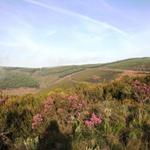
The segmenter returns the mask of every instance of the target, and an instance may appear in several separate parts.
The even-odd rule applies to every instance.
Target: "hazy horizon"
[[[67,65],[76,65],[83,64],[104,63],[124,59],[140,57],[150,57],[150,45],[149,41],[150,37],[150,18],[149,20],[150,12],[150,1],[146,0],[140,1],[132,0],[120,1],[116,0],[110,1],[112,0],[78,0],[74,1],[60,0],[53,0],[49,1],[43,0],[1,0],[0,3],[0,66],[32,67],[49,67]]]
[[[74,64],[69,64],[71,63],[62,65],[61,64],[59,65],[43,66],[38,66],[40,67],[32,66],[21,66],[15,65],[17,66],[13,65],[4,65],[0,66],[0,70],[1,69],[5,67],[9,67],[12,68],[10,67],[15,68],[27,68],[32,69],[47,68],[53,68],[57,67],[70,66],[75,66],[86,65],[90,65],[103,64],[101,65],[106,64],[113,63],[121,61],[124,61],[132,59],[137,59],[150,58],[150,57],[137,57],[133,58],[132,56],[132,58],[118,59],[119,60],[109,61],[102,62],[100,63],[101,62],[91,63],[80,63],[76,64],[78,63]]]

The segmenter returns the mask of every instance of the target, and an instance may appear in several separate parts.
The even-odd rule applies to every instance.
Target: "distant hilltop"
[[[81,82],[90,82],[94,83],[101,82],[105,82],[113,80],[123,75],[135,75],[139,72],[150,72],[150,57],[144,57],[142,58],[134,58],[123,60],[118,61],[110,63],[100,64],[75,65],[67,66],[50,67],[40,68],[31,68],[9,67],[0,67],[0,89],[4,89],[25,88],[31,88],[38,89],[38,91],[42,89],[45,89],[58,86],[65,86],[72,85],[72,87],[74,83]],[[27,91],[30,89],[26,90]]]

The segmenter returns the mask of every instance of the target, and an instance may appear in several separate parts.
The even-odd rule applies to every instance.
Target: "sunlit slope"
[[[150,71],[150,57],[147,57],[143,58],[136,58],[124,60],[119,61],[110,63],[102,64],[94,64],[82,65],[64,66],[49,68],[28,68],[6,67],[1,67],[0,70],[0,89],[11,88],[26,87],[43,89],[56,86],[62,85],[64,86],[69,85],[73,85],[78,82],[86,82],[93,83],[104,82],[108,82],[117,78],[124,72],[124,70],[145,71]]]
[[[130,70],[145,71],[150,71],[150,57],[147,57],[143,58],[136,58],[124,60],[118,61],[112,63],[104,64],[105,68],[106,67],[117,69],[125,69]]]
[[[52,84],[53,84],[58,80],[65,77],[66,76],[82,70],[86,67],[82,66],[61,66],[63,67],[45,68],[26,68],[8,67],[1,67],[0,70],[0,89],[10,88],[29,87],[40,88],[44,88],[48,87]]]

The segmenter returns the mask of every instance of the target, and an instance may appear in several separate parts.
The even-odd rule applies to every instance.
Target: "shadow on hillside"
[[[60,132],[59,127],[57,121],[53,120],[55,121],[51,121],[50,124],[45,131],[39,140],[38,148],[36,149],[41,150],[72,150],[71,140],[72,139],[68,137],[70,136],[65,135]]]

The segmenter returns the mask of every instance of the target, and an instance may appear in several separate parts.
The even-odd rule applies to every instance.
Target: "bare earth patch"
[[[117,80],[121,80],[122,78],[126,76],[133,77],[138,77],[145,76],[145,75],[150,73],[148,72],[138,71],[124,70],[122,74],[117,78]]]
[[[1,90],[4,94],[9,95],[20,95],[31,94],[35,94],[40,91],[40,89],[34,88],[28,88],[20,87],[22,88],[9,89]]]

